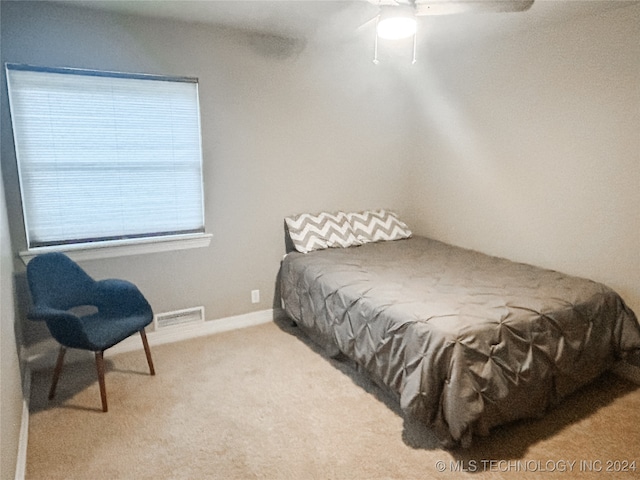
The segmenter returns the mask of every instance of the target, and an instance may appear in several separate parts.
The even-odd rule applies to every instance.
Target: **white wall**
[[[640,308],[640,4],[625,7],[533,30],[466,43],[450,49],[445,43],[428,49],[421,58],[413,90],[416,108],[416,131],[421,141],[421,159],[414,165],[412,190],[416,199],[412,219],[417,231],[455,244],[597,280],[617,290],[638,314]]]

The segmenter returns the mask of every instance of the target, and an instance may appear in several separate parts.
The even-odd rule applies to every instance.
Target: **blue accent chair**
[[[137,287],[128,281],[112,279],[96,281],[71,259],[62,253],[45,253],[34,258],[27,264],[27,277],[33,303],[28,315],[29,320],[45,321],[50,333],[61,344],[49,394],[49,400],[53,399],[67,348],[82,349],[95,352],[95,357],[101,396],[103,412],[108,412],[104,375],[104,351],[139,331],[141,337],[151,375],[155,375],[151,354],[144,328],[153,320],[153,313],[149,304]]]

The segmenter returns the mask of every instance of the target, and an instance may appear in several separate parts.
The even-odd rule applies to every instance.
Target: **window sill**
[[[187,249],[208,247],[213,234],[201,234],[184,235],[151,239],[142,239],[122,241],[95,242],[87,245],[70,245],[34,248],[18,253],[25,265],[34,257],[41,254],[56,251],[64,253],[75,261],[92,260],[150,253],[154,253]]]

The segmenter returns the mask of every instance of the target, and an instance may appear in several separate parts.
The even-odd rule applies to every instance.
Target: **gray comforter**
[[[459,248],[421,237],[404,240],[366,244],[358,247],[322,250],[306,254],[290,253],[283,260],[280,285],[283,305],[289,316],[332,348],[346,355],[398,395],[402,409],[431,427],[445,446],[469,445],[474,434],[486,435],[491,427],[517,419],[538,416],[566,395],[594,379],[627,353],[640,347],[640,327],[634,314],[614,291],[599,283]]]

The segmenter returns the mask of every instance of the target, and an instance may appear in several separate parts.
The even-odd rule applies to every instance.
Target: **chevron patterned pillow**
[[[356,213],[350,213],[347,215],[353,231],[357,239],[361,244],[380,241],[397,240],[411,237],[412,233],[408,226],[398,218],[395,213],[382,209],[383,210],[367,211]]]
[[[297,251],[306,253],[316,250],[335,247],[348,247],[360,244],[353,232],[346,213],[342,212],[333,213],[324,212],[317,214],[311,214],[305,213],[298,215],[285,218],[291,240]]]

